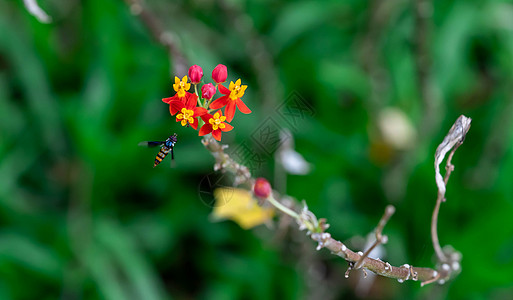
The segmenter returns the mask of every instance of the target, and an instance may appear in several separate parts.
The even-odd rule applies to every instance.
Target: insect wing
[[[138,144],[138,146],[150,147],[154,147],[159,146],[165,143],[165,141],[143,141]]]

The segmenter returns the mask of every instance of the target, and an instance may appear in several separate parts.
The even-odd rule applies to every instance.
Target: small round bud
[[[216,82],[218,84],[223,83],[226,81],[227,77],[227,68],[225,65],[219,64],[214,68],[214,69],[212,73],[212,77],[215,83]]]
[[[215,93],[216,93],[216,89],[214,85],[211,83],[207,83],[209,84],[204,84],[201,89],[202,94],[202,98],[209,100],[211,100]]]
[[[254,185],[253,190],[254,193],[257,197],[262,198],[267,198],[271,195],[272,189],[270,183],[264,178],[257,178]]]
[[[201,80],[203,76],[203,71],[201,67],[197,65],[194,65],[189,68],[188,75],[191,81],[191,83],[196,84],[200,83]]]

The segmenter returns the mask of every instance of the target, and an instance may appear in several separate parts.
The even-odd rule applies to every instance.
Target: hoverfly
[[[177,135],[175,132],[174,134],[170,136],[164,141],[147,141],[141,142],[140,141],[139,146],[143,146],[152,147],[161,146],[161,148],[159,152],[155,158],[155,162],[153,167],[156,167],[171,151],[171,159],[174,160],[174,154],[173,150],[174,146],[177,141]]]

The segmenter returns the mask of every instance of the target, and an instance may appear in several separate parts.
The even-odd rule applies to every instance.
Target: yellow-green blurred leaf
[[[252,196],[251,193],[246,190],[234,188],[219,188],[214,191],[214,196],[216,200],[216,204],[212,214],[213,220],[220,220],[229,219],[234,221],[244,229],[249,229],[262,224],[269,220],[273,215],[273,210],[270,208],[262,208]]]

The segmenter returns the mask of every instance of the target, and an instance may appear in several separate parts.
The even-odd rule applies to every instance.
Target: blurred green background
[[[202,146],[196,132],[175,122],[161,98],[171,96],[174,71],[181,68],[123,1],[79,1],[39,0],[39,4],[54,20],[49,24],[39,23],[19,1],[0,1],[0,299],[353,299],[513,299],[513,12],[512,1],[283,1],[146,1],[147,7],[169,33],[189,64],[202,65],[208,83],[211,71],[219,62],[228,66],[228,80],[240,79],[249,86],[243,100],[254,112],[249,115],[236,114],[233,131],[223,136],[223,143],[248,146],[263,162],[253,169],[255,176],[265,176],[297,200],[305,199],[314,213],[329,220],[331,234],[356,250],[363,248],[361,240],[374,229],[387,203],[398,209],[384,231],[390,238],[382,257],[394,265],[434,266],[429,226],[436,195],[433,164],[435,149],[460,113],[474,119],[466,140],[453,159],[455,167],[438,222],[441,245],[450,244],[463,254],[462,273],[447,285],[421,287],[417,281],[401,283],[387,278],[363,279],[361,272],[352,272],[349,280],[343,277],[348,264],[324,250],[315,252],[315,244],[297,232],[263,226],[247,231],[230,221],[212,223],[209,189],[200,184],[213,173],[213,158]],[[266,119],[271,118],[275,127],[289,128],[295,139],[295,148],[314,166],[307,176],[291,175],[275,175],[275,158],[255,137]],[[157,151],[136,147],[141,140],[162,140],[174,132],[179,133],[174,169],[166,159],[158,168],[151,168]],[[283,113],[297,102],[288,100],[297,98],[310,109],[292,122]]]

